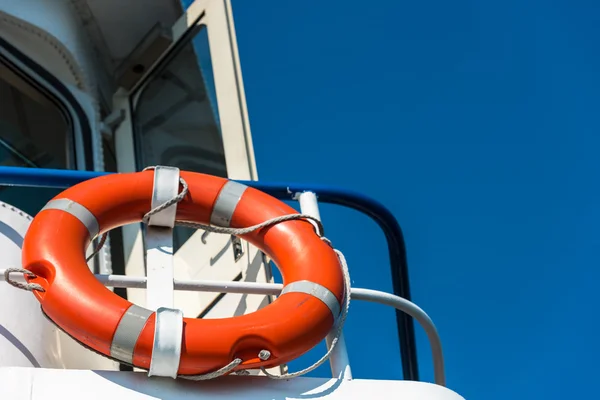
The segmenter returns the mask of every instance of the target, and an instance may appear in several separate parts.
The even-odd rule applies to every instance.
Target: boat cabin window
[[[72,140],[72,129],[62,112],[53,101],[21,77],[6,65],[0,61],[0,165],[20,167],[70,169],[75,167]],[[0,200],[15,206],[33,216],[53,197],[62,191],[58,189],[0,186]]]
[[[133,109],[133,116],[137,158],[139,171],[147,166],[160,165],[175,166],[179,169],[227,177],[227,169],[223,141],[221,132],[207,31],[205,26],[200,25],[195,33],[177,49],[158,71],[151,76],[137,97],[137,101]],[[174,233],[174,245],[176,251],[191,235],[194,230],[178,227]]]

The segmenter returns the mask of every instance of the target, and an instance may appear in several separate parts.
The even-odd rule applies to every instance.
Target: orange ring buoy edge
[[[46,290],[34,292],[45,314],[64,331],[85,346],[115,360],[144,369],[150,369],[154,336],[155,312],[133,304],[115,294],[98,281],[89,269],[85,259],[85,251],[95,236],[124,225],[139,222],[151,208],[154,173],[150,171],[106,175],[77,184],[56,196],[35,216],[24,239],[22,255],[23,267],[37,275],[27,281],[41,285]],[[312,224],[304,220],[291,220],[240,236],[266,253],[280,269],[285,289],[274,302],[251,314],[219,319],[202,319],[184,318],[181,354],[178,371],[179,375],[196,375],[218,370],[238,357],[244,361],[233,370],[275,367],[297,358],[318,344],[329,332],[338,316],[344,296],[344,280],[339,260],[333,249],[316,235]],[[262,192],[227,179],[198,173],[181,171],[180,175],[188,184],[189,192],[177,206],[177,221],[190,221],[207,225],[219,220],[235,228],[251,226],[282,215],[295,214],[295,210],[284,203]],[[257,357],[261,350],[268,350],[271,355],[266,361]]]

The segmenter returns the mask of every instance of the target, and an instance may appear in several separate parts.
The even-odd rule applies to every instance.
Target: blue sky
[[[598,300],[594,293],[599,277],[600,215],[598,181],[600,58],[598,48],[600,6],[597,2],[563,1],[448,2],[444,1],[310,1],[296,2],[232,0],[260,180],[330,183],[362,191],[388,205],[402,226],[406,237],[413,299],[431,315],[442,336],[449,386],[467,398],[523,398],[566,399],[590,393],[598,371]],[[361,378],[398,379],[402,377],[393,311],[382,306],[353,302],[346,331],[354,377]],[[324,206],[321,213],[330,238],[348,257],[354,286],[392,291],[384,237],[372,221],[352,211]],[[430,350],[422,330],[417,327],[421,379],[432,381]],[[319,354],[291,364],[296,371]],[[315,375],[326,376],[329,368],[324,366]]]

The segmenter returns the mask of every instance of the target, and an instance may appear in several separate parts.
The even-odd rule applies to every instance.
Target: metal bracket
[[[209,231],[204,231],[201,236],[201,240],[203,244],[205,244],[207,243],[207,239],[210,233]]]
[[[243,247],[241,241],[241,239],[236,236],[232,235],[231,236],[231,241],[233,249],[234,255],[234,261],[236,262],[240,260],[244,254]]]
[[[128,91],[132,89],[148,70],[173,43],[172,31],[159,22],[154,25],[142,39],[134,48],[134,49],[119,66],[115,72],[116,81],[118,85]]]

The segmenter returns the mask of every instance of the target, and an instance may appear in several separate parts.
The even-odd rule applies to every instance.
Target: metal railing
[[[391,270],[394,297],[399,297],[384,303],[396,308],[396,319],[399,339],[404,380],[419,380],[413,317],[423,324],[429,317],[419,309],[427,318],[417,317],[412,313],[398,306],[401,300],[410,300],[410,291],[405,243],[400,226],[391,212],[378,201],[359,193],[326,185],[273,183],[254,181],[237,181],[255,188],[281,200],[298,200],[297,195],[306,192],[313,192],[317,197],[319,202],[345,206],[365,214],[375,221],[383,231],[387,241]],[[64,189],[86,180],[112,173],[68,170],[46,169],[0,166],[0,185],[55,188]],[[440,367],[443,378],[443,361],[434,361],[437,384]],[[372,297],[356,297],[355,292],[368,289],[353,289],[352,298],[381,302]],[[276,286],[268,286],[270,292],[261,294],[279,294],[274,292]],[[120,280],[121,283],[134,284],[129,280]],[[123,286],[110,284],[115,287],[138,287],[136,286]],[[388,295],[382,292],[368,291],[372,294],[377,293]],[[228,288],[237,287],[228,283]],[[205,290],[205,287],[192,290]],[[220,286],[219,290],[227,289]]]

